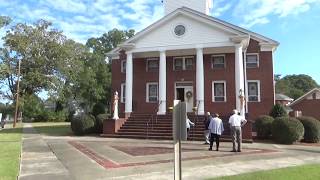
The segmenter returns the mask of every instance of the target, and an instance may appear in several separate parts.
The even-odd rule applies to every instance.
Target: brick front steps
[[[164,115],[155,115],[153,116],[149,114],[132,114],[130,118],[121,126],[117,133],[113,134],[102,134],[101,137],[123,138],[146,139],[172,140],[172,114]],[[188,116],[191,121],[195,123],[195,126],[190,129],[188,141],[189,140],[204,141],[204,126],[203,122],[206,117],[201,115],[197,116],[193,114],[189,114]],[[231,141],[229,126],[227,123],[227,119],[222,117],[224,124],[225,129],[224,133],[221,138],[222,141]],[[252,142],[252,140],[243,140],[246,142]]]

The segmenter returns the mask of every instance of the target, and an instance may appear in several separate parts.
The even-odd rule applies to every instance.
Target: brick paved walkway
[[[38,138],[37,142],[24,138],[24,147],[32,146],[39,143],[45,150],[48,158],[52,159],[53,163],[41,164],[41,168],[53,170],[45,173],[36,171],[31,168],[22,168],[28,166],[22,165],[21,177],[33,174],[34,180],[43,179],[56,175],[56,179],[62,179],[58,176],[68,179],[86,180],[93,179],[173,179],[173,145],[171,141],[162,141],[119,139],[92,137],[57,137],[41,136],[33,132],[34,140]],[[213,151],[208,151],[208,145],[202,145],[202,142],[191,142],[182,143],[183,152],[182,157],[183,160],[182,165],[183,179],[204,179],[213,177],[238,174],[240,173],[284,167],[310,163],[320,163],[320,151],[319,146],[314,146],[294,145],[290,146],[258,143],[250,144],[244,144],[242,153],[235,153],[229,152],[231,149],[231,144],[222,142],[221,147],[219,152]],[[34,158],[39,152],[30,150],[23,148],[22,162],[24,162],[27,154],[32,152]],[[45,162],[45,158],[36,160],[39,162]]]

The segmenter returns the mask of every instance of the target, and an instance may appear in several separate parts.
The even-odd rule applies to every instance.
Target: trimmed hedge
[[[73,117],[71,121],[71,128],[74,134],[77,135],[83,135],[88,134],[94,132],[95,120],[94,116],[90,115],[83,114],[78,116],[73,116]]]
[[[292,144],[297,141],[299,141],[303,138],[304,132],[304,128],[302,123],[298,120],[294,118],[286,117],[281,117],[275,119],[272,124],[272,136],[275,141],[275,142],[283,144]]]
[[[273,117],[273,118],[284,117],[288,117],[287,111],[285,110],[284,106],[279,104],[275,104],[271,110],[269,115]]]
[[[95,119],[95,129],[96,133],[102,133],[103,131],[103,124],[104,120],[105,120],[111,115],[107,114],[99,114]]]
[[[304,135],[304,141],[307,142],[316,143],[320,141],[320,121],[312,117],[303,117],[305,116],[297,118],[303,125],[305,130]]]
[[[274,120],[274,118],[270,116],[266,115],[261,115],[263,116],[259,116],[255,121],[255,125],[257,132],[257,137],[261,139],[266,139],[270,138],[271,134],[271,131],[272,123]]]

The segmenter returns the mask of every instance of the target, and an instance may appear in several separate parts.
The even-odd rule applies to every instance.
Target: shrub
[[[271,135],[271,127],[272,123],[274,120],[274,118],[270,116],[265,115],[261,115],[263,116],[259,116],[255,121],[255,124],[257,132],[257,134],[258,138],[265,139],[269,138]]]
[[[274,118],[283,117],[287,117],[288,115],[283,105],[277,104],[275,105],[274,105],[270,113],[270,117],[271,116]]]
[[[298,120],[294,118],[285,117],[281,117],[275,119],[272,124],[272,136],[274,140],[278,143],[287,144],[292,144],[293,142],[300,141],[303,137],[304,132],[304,128],[301,122]]]
[[[103,114],[105,113],[105,105],[99,102],[95,104],[92,109],[92,114],[96,117],[98,116],[96,115]]]
[[[78,116],[73,116],[72,120],[71,121],[71,128],[74,134],[77,135],[81,135],[88,134],[94,132],[94,128],[95,120],[94,116],[90,115],[82,114]]]
[[[316,143],[320,141],[320,121],[312,117],[300,117],[298,118],[303,125],[305,130],[304,133],[304,141],[307,142]]]
[[[109,114],[100,114],[94,119],[96,119],[95,122],[95,129],[96,133],[102,133],[103,131],[103,125],[104,119],[105,121],[108,117],[109,119]]]

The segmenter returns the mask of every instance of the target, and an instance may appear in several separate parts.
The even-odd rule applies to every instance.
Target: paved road
[[[24,128],[22,161],[21,170],[19,179],[30,179],[34,180],[53,179],[74,179],[78,180],[109,179],[173,179],[173,146],[171,141],[136,140],[124,139],[112,139],[96,137],[62,137],[42,136],[38,134],[28,123]],[[201,142],[187,142],[182,144],[183,150],[182,158],[184,159],[182,164],[183,168],[183,179],[204,179],[214,177],[229,175],[233,175],[248,172],[315,163],[320,163],[320,146],[284,145],[266,144],[260,143],[244,144],[244,148],[242,153],[231,153],[231,143],[221,143],[221,147],[219,152],[207,150],[207,146],[201,144]]]

